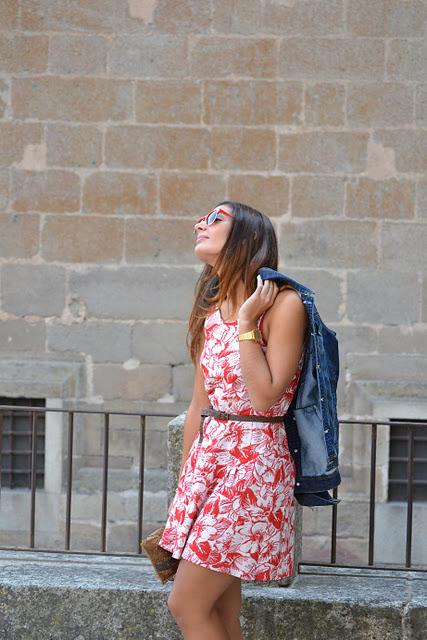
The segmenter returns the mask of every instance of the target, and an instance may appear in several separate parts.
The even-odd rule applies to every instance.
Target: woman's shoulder
[[[267,335],[269,334],[273,322],[277,322],[281,320],[284,314],[300,317],[304,320],[306,319],[306,312],[304,304],[296,290],[288,285],[279,290],[272,305],[267,310],[264,315],[263,322]]]

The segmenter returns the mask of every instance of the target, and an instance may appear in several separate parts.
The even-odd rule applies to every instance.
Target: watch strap
[[[248,340],[254,340],[259,343],[262,343],[262,336],[261,331],[257,328],[252,330],[238,335],[238,339],[239,341]]]

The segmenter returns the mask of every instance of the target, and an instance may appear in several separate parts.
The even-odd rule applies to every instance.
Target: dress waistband
[[[236,421],[253,422],[284,422],[284,416],[269,416],[247,415],[234,414],[216,410],[210,407],[202,410],[200,414],[201,416],[199,431],[200,431],[199,440],[199,445],[203,438],[203,425],[205,417],[211,416],[226,421],[232,420]]]

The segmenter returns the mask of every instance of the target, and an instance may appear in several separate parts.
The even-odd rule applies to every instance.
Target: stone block
[[[148,429],[146,433],[145,465],[146,469],[158,470],[159,468],[166,471],[167,465],[167,432],[164,430]],[[156,491],[161,490],[160,481],[158,478],[155,488],[151,488],[151,490]],[[149,486],[146,486],[148,491]],[[162,487],[163,485],[163,479],[162,481]]]
[[[8,167],[22,161],[26,149],[31,146],[42,143],[43,129],[40,124],[36,123],[10,122],[4,122],[0,124],[0,166]]]
[[[406,528],[407,506],[405,502],[389,502],[377,506],[376,512],[375,561],[383,563],[392,562],[404,565],[405,561],[406,541]],[[427,511],[425,502],[416,502],[413,506],[413,523],[411,556],[412,566],[426,566],[427,558],[423,533],[427,524]],[[381,544],[386,539],[389,544]]]
[[[9,94],[10,96],[9,87],[9,80],[0,79],[0,117],[3,118],[6,114],[6,110],[9,110]]]
[[[77,550],[97,552],[101,552],[101,528],[100,523],[90,523],[83,521],[81,522],[74,520],[71,527],[71,541],[70,545],[72,550],[76,551]]]
[[[407,354],[380,354],[375,355],[353,354],[348,354],[348,367],[353,378],[365,380],[393,380],[418,381],[425,378],[425,374],[427,363],[427,357],[420,355],[412,355],[409,359]]]
[[[340,538],[349,538],[362,539],[367,538],[369,529],[369,503],[352,501],[345,502],[344,498],[337,508],[337,536]],[[307,509],[304,511],[303,524],[303,536],[331,536],[332,514],[331,510],[313,509]]]
[[[160,175],[160,185],[159,189],[160,207],[162,214],[176,216],[190,216],[194,220],[213,208],[215,204],[224,198],[226,190],[226,179],[223,175],[198,172],[170,172],[162,171]]]
[[[133,462],[133,456],[125,455],[120,456],[113,453],[111,446],[109,446],[109,451],[108,470],[113,479],[113,487],[109,481],[109,489],[116,491],[128,488],[126,483],[129,477],[137,484],[135,474],[131,469]],[[99,486],[97,486],[97,490],[102,490],[102,477],[99,471],[103,466],[104,456],[100,453],[95,455],[84,454],[80,456],[78,460],[79,464],[78,479],[79,477],[79,489],[82,488],[80,482],[82,474],[86,478],[95,471],[98,473]],[[112,429],[110,429],[109,434],[112,435]],[[123,474],[119,473],[123,470]]]
[[[388,82],[382,83],[376,82],[374,83],[365,83],[351,84],[348,89],[347,100],[347,116],[348,122],[351,126],[362,127],[399,126],[413,124],[413,104],[414,100],[412,87],[404,84]]]
[[[326,176],[294,176],[292,180],[292,187],[291,210],[292,216],[308,218],[326,216],[342,216],[344,207],[345,179],[340,177]]]
[[[280,217],[288,213],[289,209],[289,180],[286,176],[282,176],[247,174],[232,174],[229,176],[228,189],[228,198],[246,203],[270,217]]]
[[[190,49],[190,67],[191,75],[197,78],[217,78],[233,76],[244,76],[252,78],[272,78],[277,76],[277,49],[275,39],[264,37],[243,38],[230,36],[223,37],[206,35],[193,38]]]
[[[157,123],[200,124],[201,120],[201,83],[190,80],[142,80],[136,82],[135,106],[136,120],[140,122]]]
[[[17,28],[19,20],[18,21],[19,9],[19,0],[0,0],[0,12],[2,24],[2,28],[6,30],[13,30]]]
[[[58,33],[51,35],[50,39],[49,58],[49,68],[51,73],[60,75],[64,74],[89,75],[102,74],[106,73],[108,41],[105,37],[96,35]]]
[[[265,128],[221,127],[215,127],[212,131],[212,165],[213,169],[234,170],[249,170],[254,171],[258,170],[267,171],[274,169],[276,165],[276,136],[273,130]]]
[[[194,0],[181,0],[178,2],[157,2],[154,6],[155,8],[150,22],[159,32],[184,33],[196,33],[209,31],[211,22],[211,9],[209,3],[203,2],[194,2]],[[134,5],[139,4],[134,1]],[[143,2],[142,5],[147,4]]]
[[[108,218],[77,216],[50,216],[46,221],[42,231],[42,255],[47,260],[67,262],[110,262],[115,263],[121,260],[123,241],[123,220],[115,218]]]
[[[386,353],[427,354],[427,331],[424,325],[414,325],[410,326],[404,325],[397,327],[379,327],[378,332],[378,351],[381,353]]]
[[[317,38],[289,37],[282,40],[280,44],[279,57],[279,74],[289,79],[298,78],[307,80],[312,79],[318,82],[322,80],[382,80],[384,71],[384,43],[380,40],[365,38]]]
[[[63,212],[80,210],[80,176],[73,171],[53,170],[46,171],[25,171],[13,170],[12,175],[12,193],[11,202],[12,208],[16,211]]]
[[[347,23],[349,32],[356,36],[366,36],[400,38],[423,36],[424,32],[423,25],[427,16],[425,4],[420,0],[408,0],[404,2],[397,0],[377,0],[373,2],[369,0],[350,0],[348,7]]]
[[[301,82],[292,82],[257,80],[213,80],[205,82],[204,97],[203,121],[209,124],[238,125],[255,125],[300,124],[302,117],[303,91]]]
[[[394,130],[376,130],[374,135],[377,141],[385,147],[392,149],[395,160],[395,164],[397,171],[405,173],[418,173],[424,175],[427,170],[427,130],[419,129],[396,129]]]
[[[181,78],[190,75],[188,69],[188,46],[186,37],[167,34],[147,34],[142,37],[139,33],[122,36],[116,36],[111,42],[108,53],[108,68],[110,73],[117,76],[136,78],[146,77],[155,78]]]
[[[118,215],[123,214],[127,215],[132,214],[155,214],[157,207],[157,187],[155,175],[151,174],[130,173],[108,171],[98,171],[87,176],[83,186],[83,210],[92,213],[113,214]]]
[[[291,267],[301,266],[308,267],[344,267],[348,268],[365,266],[376,266],[377,261],[376,232],[376,223],[351,220],[305,220],[301,222],[282,223],[280,233],[279,246],[281,246],[281,256],[285,263]],[[351,236],[352,242],[348,242]]]
[[[30,3],[23,3],[21,14],[21,27],[27,31],[51,31],[72,33],[77,32],[113,33],[138,29],[138,23],[132,19],[128,11],[128,3],[124,3],[120,0],[109,0],[108,11],[102,1],[89,6],[85,2],[80,0],[72,5],[66,0],[56,0],[53,6],[50,0],[34,0]]]
[[[99,414],[76,414],[74,418],[74,430],[75,436],[74,455],[77,459],[76,467],[78,471],[83,466],[91,466],[90,459],[100,455],[102,443],[102,435],[104,427],[103,416]],[[89,406],[92,410],[95,407]]]
[[[194,383],[194,366],[191,364],[180,364],[172,367],[172,386],[174,398],[179,401],[191,401]]]
[[[130,370],[122,366],[114,364],[95,364],[93,370],[93,382],[94,394],[102,397],[104,401],[119,398],[125,398],[128,400],[158,400],[163,396],[171,392],[171,367],[164,365],[142,365]]]
[[[195,263],[197,259],[194,254],[195,241],[194,228],[194,222],[186,219],[160,219],[130,218],[125,221],[125,260],[129,263],[147,263],[151,264],[162,263],[166,265],[175,264],[179,265]]]
[[[401,80],[404,82],[426,82],[427,78],[427,43],[425,38],[409,39],[396,38],[390,41],[390,46],[387,60],[386,71],[389,78],[395,80]]]
[[[302,561],[305,562],[328,563],[331,561],[331,546],[330,535],[327,536],[323,535],[310,535],[308,536],[303,536],[302,544],[303,552],[303,556]]]
[[[416,209],[416,217],[421,219],[422,218],[427,218],[427,179],[422,181],[422,179],[417,182],[415,211]]]
[[[360,132],[347,132],[323,131],[321,132],[285,133],[279,135],[279,155],[278,166],[282,171],[294,173],[302,172],[323,174],[328,173],[360,173],[366,170],[368,134]]]
[[[42,265],[6,264],[2,266],[1,290],[2,294],[2,309],[7,312],[22,315],[56,316],[62,313],[65,302],[65,271],[62,267]]]
[[[58,323],[47,326],[47,347],[50,352],[61,352],[82,353],[90,356],[94,362],[124,362],[131,357],[130,343],[131,329],[129,324],[113,322],[95,322],[89,321],[78,324],[64,325]]]
[[[117,461],[115,467],[128,469],[138,476],[139,472],[139,457],[142,421],[145,425],[144,491],[158,491],[166,488],[166,469],[167,463],[166,450],[167,424],[170,418],[166,416],[161,417],[132,415],[119,415],[112,413],[110,417],[110,427],[109,450]],[[101,453],[104,441],[103,430],[99,420],[99,438],[82,444],[81,466],[92,466],[99,467],[103,465]],[[141,414],[149,413],[150,409],[145,405],[140,407]],[[125,399],[121,404],[129,411],[129,401]],[[113,412],[121,409],[113,407],[114,403],[109,402],[108,406]],[[159,412],[159,404],[152,403],[153,411]],[[94,453],[88,456],[85,452],[89,447]],[[132,411],[138,411],[138,407],[132,406]],[[134,487],[138,488],[138,482]]]
[[[307,86],[305,92],[305,120],[307,124],[315,126],[340,126],[344,124],[345,88],[343,84],[322,82]]]
[[[135,552],[135,550],[138,546],[138,529],[136,523],[132,523],[110,522],[108,527],[107,544],[107,548],[110,553],[115,552]]]
[[[264,31],[282,36],[328,36],[342,34],[345,30],[343,9],[341,0],[320,0],[314,4],[310,0],[288,1],[267,0],[265,4]]]
[[[425,224],[419,223],[408,224],[395,222],[384,222],[381,239],[382,252],[381,255],[381,262],[384,269],[393,269],[414,270],[425,269],[427,264],[427,253],[425,249],[427,241],[427,228]]]
[[[392,178],[387,180],[374,180],[364,177],[347,181],[346,216],[361,218],[371,217],[379,219],[389,218],[394,219],[405,219],[414,217],[415,194],[415,182],[405,179]]]
[[[279,264],[279,270],[312,289],[315,294],[315,303],[323,320],[327,322],[341,321],[344,313],[343,296],[343,276],[329,271],[318,269],[317,270],[288,268],[286,264],[282,268]]]
[[[52,357],[47,354],[38,354],[32,358],[30,353],[24,355],[0,359],[0,377],[2,381],[2,395],[6,397],[53,398],[60,398],[66,401],[71,400],[75,401],[76,397],[84,398],[86,390],[86,372],[81,359],[75,358],[71,360],[64,357],[59,360]],[[55,469],[52,470],[56,476]]]
[[[47,36],[43,35],[25,35],[0,32],[0,71],[3,73],[37,73],[46,71],[48,62],[48,48],[49,40]]]
[[[263,14],[262,0],[234,0],[232,10],[230,10],[230,3],[226,0],[214,0],[212,7],[212,30],[221,34],[226,34],[235,33],[245,35],[257,34],[260,28],[260,20]]]
[[[210,153],[210,140],[209,132],[202,128],[174,127],[160,126],[154,127],[139,125],[141,126],[117,126],[108,128],[106,134],[105,150],[106,164],[111,167],[175,169],[207,169]]]
[[[37,254],[39,249],[39,215],[23,214],[6,214],[0,214],[0,256],[4,258],[29,258]]]
[[[415,112],[416,124],[420,126],[427,126],[427,84],[422,85],[418,85],[416,88],[415,101]]]
[[[168,322],[136,322],[132,329],[132,355],[140,360],[143,364],[152,363],[174,365],[188,362],[189,358],[185,344],[187,331],[188,327],[186,323]]]
[[[366,565],[368,561],[368,539],[362,540],[359,538],[349,538],[343,539],[341,538],[337,540],[337,563],[351,565]]]
[[[42,120],[60,120],[82,122],[93,122],[127,120],[132,116],[133,107],[132,86],[131,81],[107,78],[61,77],[53,76],[46,76],[14,78],[12,82],[12,109],[15,118],[34,118]]]
[[[102,161],[102,131],[96,127],[88,125],[72,126],[65,124],[49,124],[46,129],[47,159],[48,164],[63,167],[90,167],[99,166]]]
[[[339,343],[339,349],[342,354],[349,353],[370,353],[377,351],[377,343],[378,341],[377,334],[374,328],[365,325],[361,326],[353,325],[336,325],[332,327],[336,332]]]
[[[188,314],[192,304],[193,290],[197,276],[195,270],[190,268],[169,269],[160,267],[130,266],[117,269],[100,268],[94,268],[82,273],[70,273],[69,282],[69,289],[72,294],[77,296],[86,307],[88,316],[111,319],[167,319],[188,320]]]
[[[0,351],[4,353],[7,352],[17,352],[22,351],[27,352],[45,352],[45,326],[44,322],[31,322],[20,319],[13,319],[11,320],[4,320],[0,322]]]
[[[425,274],[423,277],[422,299],[422,321],[425,322],[427,321],[427,277]]]

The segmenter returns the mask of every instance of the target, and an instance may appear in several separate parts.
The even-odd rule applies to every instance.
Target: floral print
[[[160,543],[163,548],[170,550],[175,558],[182,558],[213,570],[233,575],[245,580],[274,580],[286,577],[293,573],[295,464],[289,451],[284,423],[225,421],[212,417],[205,417],[203,425],[203,439],[199,443],[199,432],[195,437],[180,476]],[[206,392],[214,409],[245,415],[258,415],[252,406],[242,375],[239,358],[238,321],[224,322],[217,308],[204,320],[205,343],[200,358]],[[303,353],[293,378],[282,396],[262,415],[281,416],[286,413],[298,383],[303,357]],[[258,322],[260,328],[262,315]]]

